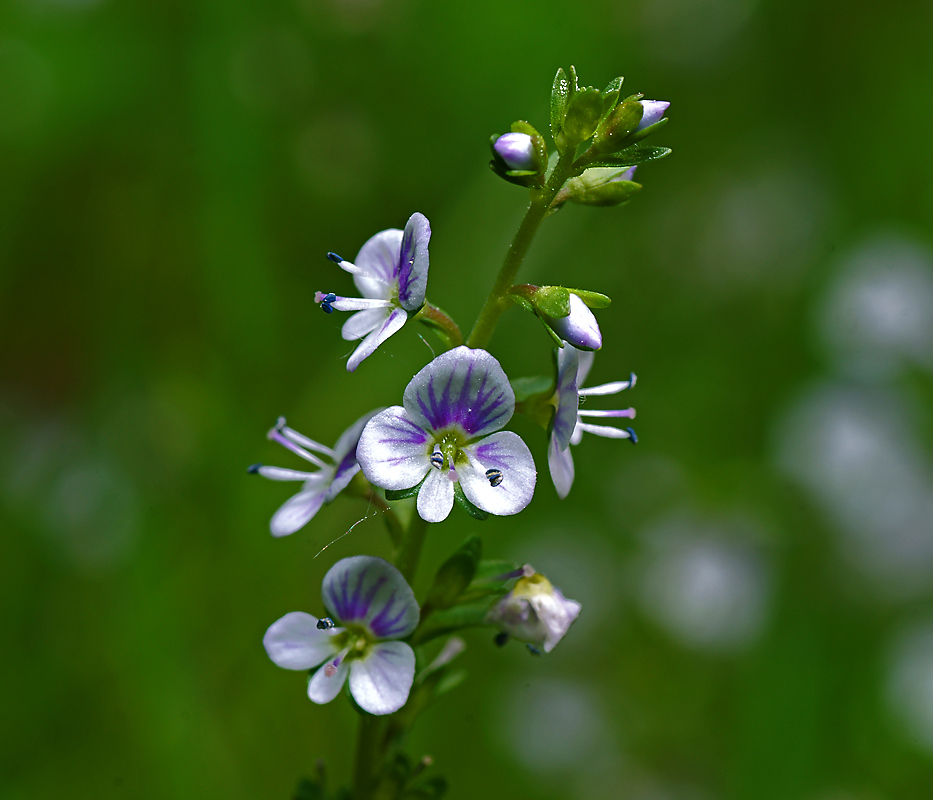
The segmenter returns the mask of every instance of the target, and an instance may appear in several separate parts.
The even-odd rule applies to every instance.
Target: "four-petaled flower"
[[[335,698],[349,676],[350,691],[357,704],[370,714],[381,715],[393,713],[405,705],[412,685],[415,668],[415,654],[408,644],[399,640],[411,634],[418,625],[420,612],[412,590],[399,571],[383,559],[369,556],[356,556],[340,560],[326,573],[322,588],[324,605],[333,618],[318,619],[304,612],[289,612],[270,626],[262,641],[272,662],[285,669],[306,670],[325,664],[310,677],[307,696],[316,703],[323,704]]]
[[[279,537],[288,535],[297,531],[311,520],[323,504],[331,502],[348,484],[360,469],[356,456],[356,450],[362,430],[371,417],[382,409],[376,409],[363,416],[342,434],[332,449],[316,442],[288,427],[283,416],[268,433],[268,437],[318,467],[317,471],[309,472],[257,464],[250,466],[249,471],[273,480],[288,481],[304,481],[301,490],[282,505],[273,516],[270,523],[272,535]],[[315,452],[327,457],[327,461],[317,456]]]
[[[413,377],[404,392],[403,405],[391,407],[374,416],[364,428],[356,454],[366,477],[374,484],[388,490],[401,491],[420,485],[416,506],[421,517],[430,522],[440,522],[450,513],[458,486],[469,502],[483,511],[498,515],[512,515],[526,508],[532,497],[537,476],[530,451],[517,434],[500,430],[511,418],[515,405],[514,393],[499,363],[487,351],[458,346],[436,358]]]
[[[525,565],[515,586],[490,609],[485,621],[497,626],[510,636],[533,645],[543,645],[544,652],[550,652],[565,634],[580,612],[581,604],[576,601],[565,598],[559,589],[553,586],[544,575],[537,573],[529,565]]]
[[[411,312],[416,312],[424,304],[429,263],[428,244],[432,233],[426,216],[416,212],[409,219],[404,230],[388,229],[376,234],[363,245],[353,264],[332,253],[327,256],[352,275],[362,298],[349,298],[330,293],[316,292],[315,299],[328,314],[334,310],[359,312],[349,318],[342,327],[342,337],[348,341],[363,340],[348,360],[347,369],[352,372],[386,340],[403,326]]]
[[[591,396],[616,394],[635,385],[636,377],[633,373],[628,381],[617,381],[585,389],[581,387],[591,368],[595,354],[591,352],[579,352],[568,345],[558,351],[557,387],[554,398],[556,412],[553,419],[548,450],[548,459],[551,476],[559,497],[564,498],[569,493],[574,477],[574,465],[569,446],[578,444],[585,431],[604,437],[637,440],[634,430],[630,427],[624,429],[584,422],[584,418],[635,418],[635,408],[619,410],[585,410],[580,408],[581,399]]]

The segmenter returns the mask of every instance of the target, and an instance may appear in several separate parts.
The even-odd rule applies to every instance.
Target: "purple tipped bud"
[[[610,182],[628,181],[630,182],[634,180],[634,174],[637,168],[637,165],[631,167],[619,175],[610,179]]]
[[[539,167],[532,137],[525,133],[517,133],[513,132],[499,136],[492,148],[511,170],[528,171],[536,171]]]
[[[655,124],[663,118],[666,111],[670,105],[670,102],[653,100],[642,100],[640,103],[644,110],[642,118],[636,129],[636,132]]]
[[[594,315],[579,296],[571,293],[569,297],[570,312],[566,317],[560,318],[545,317],[547,324],[557,335],[578,349],[590,351],[601,349],[602,343],[601,334]]]

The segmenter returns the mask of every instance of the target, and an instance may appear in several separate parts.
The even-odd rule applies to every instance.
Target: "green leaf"
[[[525,377],[514,379],[510,381],[513,391],[515,395],[516,403],[520,403],[535,395],[544,394],[553,394],[555,388],[553,375],[549,377],[543,376],[535,376],[533,377]]]
[[[471,516],[476,519],[481,520],[487,519],[488,514],[474,505],[464,494],[459,482],[454,484],[454,498],[459,505]]]
[[[574,93],[570,99],[563,126],[564,135],[568,141],[577,144],[590,138],[596,130],[603,113],[603,102],[601,93],[594,88],[589,87]]]
[[[596,167],[628,167],[665,157],[671,153],[671,148],[642,145],[633,145],[613,154],[601,157],[587,166]]]
[[[577,289],[569,289],[568,291],[578,296],[590,308],[600,309],[608,307],[611,303],[611,299],[605,295],[594,291]]]
[[[572,194],[570,198],[572,202],[584,205],[606,207],[619,205],[628,202],[642,187],[640,183],[629,181],[614,181],[590,188],[586,191]]]
[[[398,490],[393,490],[385,489],[386,501],[395,501],[402,500],[416,496],[424,482],[425,478],[415,486],[408,489]]]
[[[564,120],[571,92],[569,81],[563,68],[559,68],[556,74],[552,88],[551,101],[551,135],[556,143],[562,132]]]
[[[443,609],[452,606],[460,595],[471,583],[482,554],[482,540],[475,535],[468,538],[454,554],[443,563],[436,573],[433,583],[427,594],[425,605],[437,609]]]
[[[542,286],[534,295],[533,302],[537,310],[548,317],[557,318],[564,318],[570,313],[569,298],[569,292],[566,288],[558,286]]]

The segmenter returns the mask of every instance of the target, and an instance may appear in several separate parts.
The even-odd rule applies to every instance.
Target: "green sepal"
[[[550,123],[551,127],[551,136],[561,150],[563,124],[571,94],[570,83],[563,68],[559,68],[557,72],[552,86]]]
[[[424,606],[434,609],[445,609],[453,605],[464,590],[469,586],[472,581],[482,554],[482,540],[475,535],[468,538],[454,554],[443,563],[436,573],[433,583],[427,594]]]
[[[501,580],[501,576],[509,574],[515,571],[518,567],[513,563],[500,560],[480,561],[473,581],[461,595],[460,600],[462,604],[470,604],[493,595],[502,595],[508,591],[508,584],[513,578]]]
[[[474,505],[464,494],[459,482],[454,484],[454,498],[459,505],[472,517],[479,520],[487,520],[488,514]]]
[[[395,501],[407,499],[417,495],[427,476],[415,486],[408,489],[398,490],[385,489],[386,501]]]
[[[592,87],[588,87],[577,91],[571,96],[563,124],[564,139],[568,146],[574,146],[590,138],[595,132],[603,114],[603,99],[600,91]]]
[[[589,167],[628,167],[659,159],[665,157],[671,153],[671,148],[635,144],[611,155],[601,156],[586,165]]]
[[[603,294],[589,290],[569,289],[569,291],[579,297],[589,308],[600,309],[608,307],[611,303],[611,299],[607,296]]]
[[[523,294],[515,292],[514,288],[508,292],[509,298],[523,309],[532,313],[535,311],[533,303],[528,297]]]
[[[630,135],[629,140],[634,143],[641,140],[650,135],[669,122],[669,118],[663,117],[662,119],[655,123],[640,130],[635,131]]]
[[[554,376],[535,376],[533,377],[524,377],[511,380],[510,384],[515,395],[516,404],[524,402],[536,395],[552,394],[555,390]]]
[[[482,604],[458,605],[433,613],[423,621],[412,637],[410,644],[419,645],[443,635],[450,634],[467,627],[475,627],[485,625],[485,619],[489,608],[488,604]]]
[[[545,330],[552,340],[556,347],[563,349],[564,345],[564,341],[548,324],[544,319],[539,316],[539,318]]]
[[[642,187],[640,183],[629,181],[612,181],[592,188],[585,192],[571,195],[570,200],[577,204],[603,207],[616,206],[628,202]]]
[[[626,100],[611,110],[600,123],[593,142],[592,151],[598,153],[610,153],[621,149],[629,143],[629,137],[641,121],[644,114],[644,108],[639,101]]]
[[[556,286],[541,286],[535,294],[533,302],[537,310],[548,317],[561,318],[568,316],[570,312],[569,299],[570,291],[564,287]]]
[[[602,95],[604,114],[607,114],[614,107],[618,100],[624,78],[620,76],[611,81],[603,91]]]
[[[402,800],[440,800],[446,793],[448,789],[448,783],[446,779],[441,776],[433,776],[409,790],[402,795]]]

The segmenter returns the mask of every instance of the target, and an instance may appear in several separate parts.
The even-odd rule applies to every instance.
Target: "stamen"
[[[333,458],[334,454],[332,449],[317,442],[291,428],[286,425],[284,417],[280,417],[276,428],[286,437],[291,441],[310,450]]]
[[[503,482],[503,474],[500,469],[491,468],[486,470],[485,475],[492,487],[497,487]]]
[[[249,466],[247,470],[249,474],[258,474],[260,470],[263,465],[259,463],[257,463]]]
[[[321,468],[325,468],[327,465],[322,460],[298,445],[291,441],[282,434],[277,426],[268,432],[267,438],[278,443],[295,454],[304,459]]]
[[[439,470],[443,469],[444,463],[444,457],[442,453],[439,449],[435,449],[430,458],[430,462],[432,466]]]
[[[336,253],[332,252],[328,252],[326,257],[330,260],[335,263],[341,263],[344,259]]]
[[[636,433],[632,427],[627,427],[629,428],[624,429],[629,433],[632,444],[637,444],[638,440]]]
[[[588,410],[578,409],[578,416],[613,418],[623,417],[628,418],[633,418],[637,415],[634,408],[620,410]]]
[[[337,299],[336,293],[326,293],[316,292],[315,297],[315,302],[319,303],[322,310],[329,314],[333,313],[334,309],[332,305]]]
[[[324,673],[326,677],[330,678],[334,676],[337,671],[337,667],[336,662],[332,662],[327,664],[324,668]]]
[[[502,647],[507,644],[510,639],[510,634],[504,631],[496,634],[493,640],[497,647]]]
[[[542,651],[535,646],[529,643],[526,646],[531,654],[534,656],[542,656]]]
[[[327,630],[335,627],[335,623],[332,618],[327,617],[319,619],[316,625],[317,629],[322,630]]]

